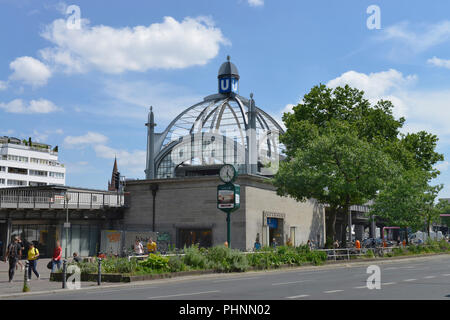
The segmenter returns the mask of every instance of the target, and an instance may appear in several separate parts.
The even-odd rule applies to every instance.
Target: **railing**
[[[387,253],[392,252],[396,248],[405,248],[401,246],[393,246],[389,247],[385,247],[365,248],[359,248],[361,249],[353,248],[331,249],[317,249],[313,251],[322,251],[327,253],[327,260],[349,260],[353,257],[363,256],[367,255],[368,251],[371,250],[375,256],[383,256]]]
[[[119,194],[95,192],[76,192],[72,191],[68,192],[59,192],[40,190],[0,190],[0,208],[19,208],[24,209],[28,208],[37,209],[66,209],[98,209],[104,207],[120,207],[124,206],[124,197],[123,193]],[[66,193],[71,199],[66,204],[65,197]]]

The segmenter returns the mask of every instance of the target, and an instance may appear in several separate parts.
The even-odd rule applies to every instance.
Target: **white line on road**
[[[394,282],[390,282],[386,283],[382,283],[381,285],[383,286],[397,284]]]
[[[366,286],[361,286],[357,287],[352,287],[355,289],[364,289],[368,287]]]
[[[311,280],[302,280],[298,281],[287,282],[279,283],[274,283],[271,285],[275,286],[280,285],[293,284],[300,283],[308,281],[313,281]]]
[[[345,291],[343,290],[331,290],[330,291],[326,291],[322,292],[327,294],[330,293],[335,293]]]
[[[442,274],[442,276],[450,276],[450,274]]]
[[[298,296],[294,296],[286,297],[286,299],[295,299],[300,298],[309,297],[309,295],[296,295]]]
[[[153,297],[149,297],[146,299],[154,299],[163,298],[176,297],[183,296],[198,295],[211,293],[215,293],[220,292],[219,290],[216,290],[212,291],[199,292],[191,293],[186,293],[171,295],[159,296]]]
[[[437,277],[435,276],[428,276],[424,277],[424,279],[431,279]]]
[[[245,280],[254,279],[258,279],[261,277],[244,277],[240,278],[226,279],[220,280],[216,280],[212,282],[214,283],[225,282],[230,281]]]
[[[99,290],[88,292],[85,293],[87,294],[94,294],[113,293],[127,291],[141,290],[152,289],[159,288],[157,287],[142,287],[138,288],[134,287],[132,288],[118,288],[114,290],[110,290],[102,291],[104,290]]]
[[[416,281],[418,279],[407,279],[402,281],[406,282]]]

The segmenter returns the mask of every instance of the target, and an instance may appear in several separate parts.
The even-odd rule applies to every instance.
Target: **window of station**
[[[19,236],[25,249],[21,254],[26,258],[26,254],[29,248],[29,244],[33,243],[40,253],[41,257],[51,256],[53,248],[49,248],[49,237],[54,239],[54,232],[48,232],[51,230],[51,226],[47,225],[14,225],[13,223],[11,236]]]
[[[28,174],[28,170],[23,168],[8,167],[8,173],[17,174],[27,175]]]
[[[183,248],[184,246],[189,247],[197,244],[201,247],[212,247],[212,229],[178,229],[178,247]]]

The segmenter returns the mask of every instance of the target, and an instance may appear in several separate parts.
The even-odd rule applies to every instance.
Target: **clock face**
[[[228,183],[234,180],[235,176],[235,170],[233,166],[231,165],[224,165],[220,170],[220,178],[223,182]]]

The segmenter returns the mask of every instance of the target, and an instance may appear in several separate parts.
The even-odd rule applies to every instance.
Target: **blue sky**
[[[0,134],[32,139],[59,146],[61,162],[67,164],[67,185],[106,189],[115,154],[118,158],[119,171],[128,178],[144,178],[146,136],[145,123],[149,105],[154,107],[158,131],[163,130],[170,120],[181,111],[204,97],[217,91],[217,70],[228,54],[237,66],[241,75],[240,94],[246,96],[252,91],[257,104],[278,119],[295,104],[315,85],[321,83],[336,86],[346,83],[364,89],[371,102],[383,98],[392,100],[396,106],[395,114],[408,119],[403,132],[425,130],[439,136],[438,150],[447,158],[437,166],[443,172],[435,182],[445,184],[440,197],[450,197],[450,125],[450,25],[448,1],[368,1],[358,0],[336,1],[211,0],[195,1],[67,1],[0,0]],[[381,29],[369,29],[367,9],[371,4],[380,7]],[[68,28],[67,21],[75,22],[66,11],[71,4],[80,7],[80,29]]]

